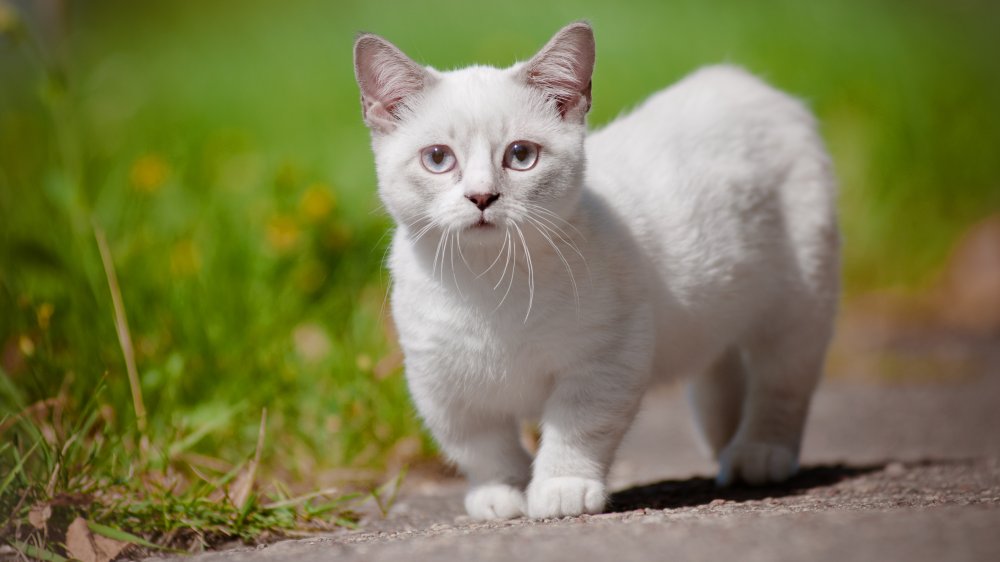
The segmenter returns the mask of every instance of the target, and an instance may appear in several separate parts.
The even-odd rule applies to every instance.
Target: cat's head
[[[591,78],[595,54],[593,32],[587,23],[574,23],[560,30],[532,60],[503,69],[475,65],[446,73],[416,64],[392,44],[373,34],[360,35],[354,47],[355,72],[360,89],[364,120],[371,130],[381,199],[392,216],[415,232],[425,227],[475,232],[470,237],[485,241],[499,238],[509,223],[529,225],[547,212],[563,216],[577,204],[585,163],[583,143],[586,131],[585,118],[591,102]]]

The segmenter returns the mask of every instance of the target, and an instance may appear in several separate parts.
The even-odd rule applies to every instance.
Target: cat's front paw
[[[474,519],[483,520],[509,519],[522,516],[525,512],[525,500],[523,492],[517,488],[506,484],[488,484],[471,488],[465,496],[465,505],[467,513]]]
[[[786,446],[772,443],[750,442],[735,442],[724,448],[719,457],[719,470],[716,481],[719,486],[729,486],[739,480],[751,485],[760,485],[785,481],[798,471],[798,462],[796,453]]]
[[[533,518],[548,518],[574,516],[584,513],[593,514],[601,512],[605,506],[606,497],[604,484],[597,480],[575,477],[555,477],[532,483],[528,489],[528,515]]]

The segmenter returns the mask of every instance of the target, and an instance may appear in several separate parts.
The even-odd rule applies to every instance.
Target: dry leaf
[[[52,509],[50,504],[39,504],[32,507],[29,512],[28,519],[31,525],[35,528],[41,530],[45,529],[48,521],[52,514]]]
[[[95,548],[92,544],[92,536],[88,528],[84,519],[77,517],[70,525],[67,530],[66,539],[66,547],[68,555],[83,562],[94,562],[96,558]]]
[[[92,534],[83,518],[77,517],[68,527],[66,537],[66,549],[69,556],[82,562],[110,562],[129,544],[102,536]]]
[[[104,557],[98,557],[98,562],[107,562],[112,560],[130,544],[99,535],[94,535],[93,537],[97,547],[98,554]]]

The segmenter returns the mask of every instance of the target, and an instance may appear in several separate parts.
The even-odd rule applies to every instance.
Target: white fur
[[[720,461],[719,482],[763,483],[785,479],[795,472],[803,425],[830,335],[838,291],[838,240],[831,169],[811,116],[801,104],[736,67],[720,66],[700,70],[601,130],[587,135],[583,111],[560,114],[558,100],[525,79],[525,64],[506,69],[471,67],[447,73],[427,68],[426,88],[404,100],[405,109],[389,127],[372,127],[380,196],[398,225],[391,248],[392,303],[413,401],[445,453],[469,476],[468,512],[476,518],[553,517],[599,512],[605,505],[605,479],[616,449],[653,377],[692,376],[691,401],[705,442]],[[524,173],[501,167],[504,150],[514,140],[531,140],[543,147],[536,167]],[[419,149],[434,144],[451,146],[459,162],[454,171],[437,176],[420,165]],[[533,461],[518,441],[518,420],[541,419],[542,443]],[[465,195],[489,191],[502,196],[482,213]],[[557,41],[587,42],[590,26],[576,24]],[[491,229],[473,227],[481,217],[497,225]],[[587,54],[578,44],[565,46],[564,52]],[[357,67],[362,88],[367,67]]]

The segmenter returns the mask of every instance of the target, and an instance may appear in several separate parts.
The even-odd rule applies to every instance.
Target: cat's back
[[[718,232],[720,245],[729,243],[727,235],[746,237],[751,223],[775,214],[801,216],[805,221],[833,223],[833,180],[826,151],[816,129],[816,121],[804,104],[737,66],[719,65],[700,69],[675,84],[651,96],[636,109],[589,135],[586,142],[588,187],[608,201],[651,243],[669,238],[678,243],[672,227],[684,232],[699,231],[699,225]],[[788,181],[810,173],[818,181]],[[784,202],[801,208],[784,208]]]
[[[706,324],[705,333],[724,329],[723,317],[739,326],[729,310],[715,322],[709,309],[742,294],[747,319],[752,307],[765,307],[788,290],[801,290],[773,276],[776,271],[799,271],[804,292],[832,294],[835,290],[837,244],[834,205],[834,183],[829,160],[812,116],[802,103],[738,67],[722,65],[704,68],[650,97],[633,111],[590,135],[586,141],[588,189],[607,202],[630,227],[632,234],[679,303],[700,315]]]
[[[697,180],[711,169],[715,178],[741,173],[757,175],[781,168],[799,157],[806,144],[822,150],[815,133],[814,118],[801,103],[739,67],[730,65],[716,65],[697,70],[673,85],[651,96],[632,111],[593,133],[587,138],[588,172],[602,184],[609,180],[614,184],[658,185],[662,188],[684,187],[668,180],[680,175],[689,180]]]

